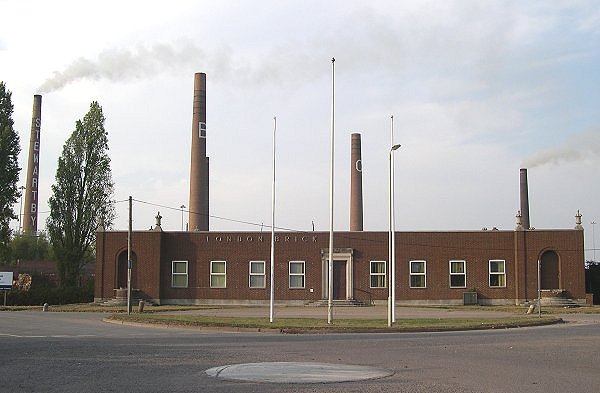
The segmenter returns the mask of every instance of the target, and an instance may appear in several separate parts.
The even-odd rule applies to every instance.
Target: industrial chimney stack
[[[530,229],[529,203],[528,200],[528,189],[527,168],[520,168],[520,209],[522,218],[521,219],[522,225],[524,229]]]
[[[351,135],[351,184],[350,207],[350,231],[363,231],[363,207],[362,184],[362,171],[361,148],[361,136],[358,132]]]
[[[189,221],[189,229],[195,231],[209,231],[209,160],[206,154],[206,73],[196,73],[194,79],[193,111],[190,178]]]
[[[33,235],[37,234],[38,215],[39,203],[39,169],[40,147],[41,113],[42,95],[34,95],[29,151],[25,195],[25,200],[23,222],[23,233]]]

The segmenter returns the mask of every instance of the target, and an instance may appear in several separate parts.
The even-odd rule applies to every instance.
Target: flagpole
[[[391,187],[390,213],[391,217],[391,260],[391,272],[390,272],[392,280],[391,289],[391,322],[396,323],[395,312],[395,281],[396,283],[395,262],[395,211],[394,206],[395,190],[394,161],[394,157],[393,153],[390,153],[390,165]],[[394,146],[394,118],[392,114],[391,119],[391,150]]]
[[[328,324],[332,324],[333,315],[332,308],[333,286],[333,209],[334,205],[333,201],[334,187],[334,85],[335,70],[334,66],[335,58],[332,58],[332,79],[331,111],[330,138],[330,218],[329,240],[328,271]]]
[[[271,237],[271,249],[270,272],[270,322],[272,323],[274,320],[274,254],[274,240],[275,218],[275,174],[276,142],[276,131],[277,125],[276,116],[273,118],[274,122],[273,134],[272,161],[272,214]]]

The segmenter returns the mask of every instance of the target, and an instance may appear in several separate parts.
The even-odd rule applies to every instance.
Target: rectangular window
[[[386,288],[386,261],[370,261],[370,288]]]
[[[210,276],[210,288],[226,288],[226,261],[211,261]]]
[[[410,261],[410,288],[426,288],[426,261],[418,260],[416,261]]]
[[[172,261],[172,287],[179,288],[188,288],[188,261]]]
[[[505,260],[489,260],[489,287],[506,287]]]
[[[301,289],[305,287],[305,261],[289,261],[289,288],[294,288]]]
[[[249,288],[265,288],[265,261],[250,261],[249,268]]]
[[[449,260],[449,269],[450,273],[449,280],[451,288],[466,288],[466,262],[463,260]]]

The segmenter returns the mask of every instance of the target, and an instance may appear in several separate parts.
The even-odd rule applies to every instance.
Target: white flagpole
[[[395,212],[394,207],[395,189],[394,182],[395,184],[394,169],[394,159],[393,150],[391,150],[390,157],[391,195],[391,199],[390,203],[391,209],[391,254],[391,271],[390,273],[392,278],[391,295],[391,322],[395,324],[395,284],[396,280],[395,265],[396,264],[395,257]],[[392,114],[391,119],[391,149],[394,147],[394,119]]]
[[[334,187],[334,85],[334,66],[335,58],[332,58],[332,84],[331,107],[330,141],[330,199],[330,217],[329,244],[328,267],[328,324],[332,324],[333,315],[332,308],[333,286],[333,209],[334,205],[333,201]]]
[[[275,217],[275,174],[276,142],[276,130],[277,126],[276,117],[274,117],[273,142],[273,146],[272,150],[273,155],[272,162],[272,214],[271,237],[271,249],[270,272],[270,322],[272,323],[274,320],[274,254],[274,239]]]
[[[389,180],[388,184],[389,188],[388,190],[389,214],[388,221],[389,225],[388,240],[388,265],[389,267],[387,271],[388,278],[387,281],[388,286],[387,319],[387,324],[390,328],[392,324],[392,292],[393,282],[391,273],[393,260],[392,255],[392,241],[393,237],[392,224],[392,157],[392,153],[391,149],[388,153],[389,155],[388,168]]]

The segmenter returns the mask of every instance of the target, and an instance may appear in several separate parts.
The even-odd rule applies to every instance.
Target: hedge
[[[52,305],[57,305],[79,303],[88,303],[93,302],[94,296],[94,289],[93,282],[89,281],[85,286],[79,287],[56,288],[50,287],[44,287],[32,288],[28,291],[12,290],[8,291],[7,296],[7,305],[42,305],[45,303]]]

